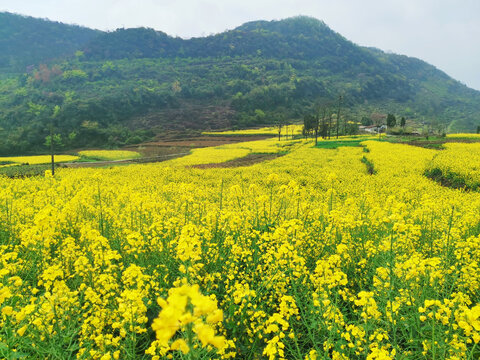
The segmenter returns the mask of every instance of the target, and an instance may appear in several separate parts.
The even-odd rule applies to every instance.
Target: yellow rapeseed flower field
[[[122,150],[85,150],[79,152],[78,155],[99,160],[124,160],[133,159],[141,157],[140,153],[134,151]]]
[[[265,127],[252,129],[236,130],[222,131],[212,132],[214,131],[208,132],[204,132],[201,134],[208,135],[278,135],[278,127],[273,126],[271,127]],[[281,136],[286,136],[297,135],[302,134],[303,129],[303,125],[297,124],[292,124],[290,125],[282,126],[281,131]]]
[[[134,165],[104,169],[59,169],[56,175],[18,179],[0,178],[0,357],[38,359],[229,359],[479,359],[480,325],[480,193],[443,186],[424,175],[436,160],[466,176],[476,166],[472,148],[449,145],[442,151],[376,141],[365,141],[362,147],[314,148],[311,141],[279,142],[267,140],[194,151],[190,156],[161,163]],[[224,161],[258,151],[289,152],[284,156],[248,167],[199,169],[188,165]],[[376,171],[367,172],[367,161]],[[455,161],[461,155],[462,165]]]
[[[450,134],[447,134],[446,136],[447,138],[458,139],[480,139],[480,134],[470,133],[454,133]]]
[[[452,186],[474,189],[480,189],[480,143],[447,143],[443,145],[446,151],[441,151],[433,157],[429,165],[428,170],[432,175],[435,175],[445,182],[449,182]]]
[[[230,144],[213,147],[207,147],[192,150],[191,154],[184,157],[178,158],[170,161],[168,165],[184,165],[188,166],[206,164],[217,164],[244,157],[250,154],[259,154],[257,153],[272,154],[289,151],[291,147],[295,147],[300,141],[296,140],[282,141],[278,142],[275,138],[269,139]]]

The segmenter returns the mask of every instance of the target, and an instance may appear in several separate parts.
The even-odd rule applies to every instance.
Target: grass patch
[[[339,147],[359,147],[361,146],[361,142],[365,141],[365,139],[356,139],[352,140],[342,140],[334,141],[336,140],[330,141],[319,141],[315,147],[317,148],[330,149],[335,149]]]
[[[17,165],[0,168],[0,176],[2,175],[11,178],[20,178],[38,176],[43,176],[46,170],[51,170],[51,164],[42,164],[40,165]]]
[[[85,150],[78,153],[81,157],[81,161],[85,162],[98,161],[107,161],[126,160],[137,159],[141,157],[140,153],[134,151],[122,150]]]
[[[444,149],[443,145],[449,140],[444,137],[434,136],[427,137],[409,136],[391,136],[387,138],[386,137],[386,141],[393,143],[403,144],[437,150],[442,150]]]
[[[422,147],[429,149],[439,150],[443,150],[444,148],[444,143],[424,143]]]
[[[428,178],[436,182],[445,187],[456,189],[463,189],[469,191],[478,191],[480,188],[480,183],[476,182],[469,183],[460,175],[456,173],[448,171],[445,171],[436,167],[425,170],[424,175]]]
[[[246,156],[239,158],[220,163],[206,164],[194,165],[191,167],[204,169],[211,168],[230,168],[235,167],[250,166],[254,164],[270,160],[286,155],[289,152],[280,152],[276,153],[251,153]]]
[[[0,161],[0,166],[15,164],[15,162],[9,161]]]
[[[447,137],[437,136],[421,136],[413,135],[408,136],[404,135],[402,136],[389,136],[385,138],[387,141],[397,143],[397,142],[406,143],[414,141],[417,142],[422,142],[441,141],[445,141]]]
[[[6,162],[6,165],[14,164],[23,165],[29,165],[46,164],[50,163],[51,159],[51,155],[42,155],[22,156],[0,157],[0,161]],[[67,155],[61,154],[55,154],[55,162],[68,162],[78,160],[78,156]]]
[[[367,173],[371,175],[375,175],[376,174],[376,170],[375,170],[373,162],[365,157],[364,155],[361,160],[361,162],[365,164],[367,168]]]

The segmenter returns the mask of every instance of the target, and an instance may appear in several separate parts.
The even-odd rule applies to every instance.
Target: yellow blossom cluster
[[[170,289],[167,300],[159,298],[158,303],[162,308],[158,316],[152,323],[152,328],[156,334],[156,339],[145,353],[153,355],[154,360],[160,357],[156,353],[159,348],[159,354],[164,355],[169,351],[179,350],[184,354],[189,354],[191,346],[194,346],[193,333],[203,347],[211,346],[217,349],[219,353],[224,354],[227,347],[228,343],[224,336],[215,335],[215,325],[222,322],[223,318],[223,312],[217,308],[215,299],[204,295],[200,293],[198,285],[191,286],[186,284]],[[182,331],[186,334],[186,339],[179,337],[170,344],[169,343],[178,331]]]

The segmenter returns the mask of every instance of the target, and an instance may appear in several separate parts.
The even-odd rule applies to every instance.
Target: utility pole
[[[54,176],[55,172],[54,150],[54,120],[58,115],[60,111],[60,106],[56,105],[53,110],[53,113],[50,124],[50,140],[51,160],[51,168],[52,176]]]

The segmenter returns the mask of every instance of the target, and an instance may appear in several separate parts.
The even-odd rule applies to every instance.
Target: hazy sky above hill
[[[365,46],[373,46],[383,50],[420,58],[430,63],[471,87],[480,90],[480,0],[292,0],[86,0],[0,0],[0,11],[7,11],[105,30],[144,26],[163,31],[170,35],[184,37],[203,36],[233,28],[247,21],[280,19],[297,15],[308,15],[322,20],[334,30],[355,43]]]

